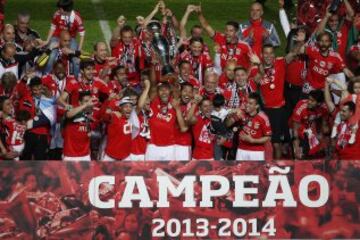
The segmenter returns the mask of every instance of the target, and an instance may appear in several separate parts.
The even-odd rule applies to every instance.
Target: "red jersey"
[[[302,138],[304,138],[304,132],[306,129],[310,129],[315,130],[312,132],[317,132],[316,120],[323,118],[328,114],[328,110],[325,104],[322,104],[321,106],[314,109],[309,109],[308,106],[308,101],[309,100],[305,99],[304,100],[300,100],[297,104],[293,112],[291,119],[291,121],[296,122],[300,124],[300,128],[298,130],[298,136]]]
[[[138,40],[134,38],[132,42],[129,46],[125,45],[121,40],[112,50],[112,56],[117,58],[118,60],[119,65],[127,66],[126,67],[127,71],[127,75],[129,82],[133,85],[137,85],[140,81],[140,72],[144,67],[144,55],[142,52],[141,44],[140,44],[139,40]]]
[[[147,139],[149,135],[149,128],[147,119],[142,112],[138,115],[138,116],[140,124],[140,133],[132,140],[131,147],[131,153],[135,155],[144,155],[146,151],[147,143]]]
[[[111,92],[106,83],[101,80],[98,78],[94,78],[92,82],[86,82],[82,80],[77,81],[74,77],[66,81],[65,91],[69,94],[69,103],[74,106],[78,106],[79,104],[79,92],[84,91],[90,91],[93,97],[94,96],[98,98],[98,99],[103,98],[107,98]]]
[[[150,143],[159,146],[167,146],[175,144],[175,129],[177,122],[176,113],[170,103],[163,105],[158,97],[151,102],[150,108],[149,121],[150,135],[151,135],[150,139]]]
[[[114,93],[119,94],[120,92],[123,88],[119,82],[120,81],[114,80],[112,80],[108,82],[107,85],[110,91]]]
[[[190,131],[189,130],[185,132],[181,132],[178,125],[177,125],[175,129],[175,144],[185,146],[191,146],[192,144],[192,136]],[[181,105],[181,111],[184,118],[186,121],[186,116],[192,105],[191,104],[191,103],[186,104],[188,105]]]
[[[221,64],[221,68],[224,69],[226,65],[226,62],[230,59],[234,59],[237,61],[237,65],[243,66],[246,69],[250,67],[250,57],[249,57],[252,52],[251,48],[250,47],[246,42],[239,40],[238,43],[234,44],[227,44],[225,35],[220,33],[216,32],[213,38],[214,42],[220,46]]]
[[[195,78],[199,80],[201,84],[203,83],[205,71],[208,68],[213,67],[213,62],[211,58],[209,53],[205,52],[204,52],[199,56],[196,57],[192,55],[190,51],[186,50],[179,54],[177,60],[178,62],[185,61],[189,61],[192,67],[192,74],[193,74]]]
[[[300,58],[295,60],[294,60],[286,65],[286,78],[285,78],[287,82],[288,83],[295,86],[302,87],[306,78],[307,67],[306,60],[302,58]]]
[[[132,126],[128,119],[124,117],[119,117],[117,114],[113,113],[111,115],[111,119],[107,126],[107,143],[105,149],[105,153],[112,158],[119,160],[122,160],[126,158],[130,155],[132,138],[131,136],[132,130]]]
[[[86,120],[85,115],[81,114],[72,119],[67,119],[65,126],[62,133],[63,134],[64,144],[63,152],[65,157],[82,157],[90,155],[90,133],[92,129],[95,129],[98,122],[98,117],[96,112],[92,114],[92,120]]]
[[[239,136],[242,134],[246,134],[251,136],[251,137],[255,139],[259,139],[266,136],[271,136],[272,132],[269,120],[265,113],[261,112],[260,112],[254,116],[251,116],[247,114],[246,115],[245,119],[241,119],[241,123],[243,126],[242,130],[240,132]],[[254,151],[265,151],[265,143],[263,144],[253,144],[243,141],[240,138],[238,148],[240,149]]]
[[[286,64],[284,58],[277,58],[274,63],[272,68],[264,68],[265,74],[260,81],[260,90],[263,100],[265,108],[277,108],[281,107],[285,105],[284,91],[285,75]]]
[[[198,159],[213,159],[214,157],[214,143],[215,135],[211,134],[209,128],[211,121],[210,119],[205,117],[200,114],[197,117],[197,121],[195,125],[194,125],[192,129],[195,142],[194,145],[193,158]]]
[[[349,144],[349,142],[351,135],[351,126],[354,126],[348,123],[350,122],[342,122],[338,125],[337,129],[338,135],[336,143],[336,148],[338,152],[340,160],[358,160],[360,156],[360,131],[357,131],[356,135],[356,139],[354,144]]]
[[[341,72],[345,67],[343,60],[338,53],[330,50],[328,56],[324,57],[320,52],[319,48],[314,46],[306,46],[306,54],[309,59],[309,64],[307,76],[307,80],[311,86],[315,89],[323,89],[325,85],[326,78],[331,74],[335,74]]]
[[[26,126],[19,123],[13,118],[10,118],[10,117],[3,120],[3,125],[5,132],[6,140],[6,144],[9,149],[13,146],[24,144],[24,135],[26,130]]]
[[[79,13],[75,11],[70,12],[70,16],[62,15],[59,10],[54,13],[51,25],[51,27],[54,31],[53,37],[59,37],[61,32],[65,30],[69,31],[70,34],[72,38],[76,38],[77,33],[79,33],[82,37],[85,33],[85,29],[83,23],[83,21]]]

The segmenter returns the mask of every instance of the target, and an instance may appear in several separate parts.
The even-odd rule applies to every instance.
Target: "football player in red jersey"
[[[265,44],[262,50],[263,61],[261,63],[257,62],[259,60],[257,56],[253,54],[252,59],[259,67],[259,71],[254,80],[258,85],[264,105],[264,111],[269,118],[271,124],[272,134],[272,142],[274,150],[274,159],[280,159],[282,154],[281,145],[282,142],[288,134],[286,126],[287,126],[285,106],[284,88],[286,67],[286,63],[285,58],[276,58],[274,46]]]
[[[131,151],[132,139],[132,124],[129,120],[131,113],[133,109],[133,101],[128,97],[123,97],[118,103],[119,111],[111,110],[106,112],[103,118],[107,124],[106,128],[107,134],[107,141],[106,141],[104,161],[117,161],[129,159]]]
[[[339,54],[331,50],[332,38],[331,34],[327,32],[322,32],[317,37],[317,46],[307,46],[300,49],[299,53],[304,53],[308,56],[309,60],[308,70],[307,77],[307,82],[304,87],[307,94],[310,90],[319,89],[324,89],[326,77],[327,77],[331,74],[336,74],[342,72],[344,72],[347,77],[354,77],[353,73],[346,67],[342,59]]]
[[[188,123],[192,126],[192,130],[194,139],[194,148],[192,156],[192,160],[214,160],[214,153],[215,135],[210,132],[211,117],[211,113],[213,109],[212,101],[207,98],[203,98],[197,95],[194,99],[194,103],[190,111]],[[198,104],[199,106],[199,111],[194,112]]]
[[[323,130],[327,130],[327,121],[328,109],[324,102],[324,96],[322,91],[318,90],[314,90],[309,93],[308,99],[300,100],[296,106],[293,112],[292,116],[290,120],[290,125],[292,128],[294,138],[293,143],[294,151],[296,159],[308,158],[318,153],[321,149],[321,143],[320,141],[323,134],[328,134]],[[319,133],[318,129],[322,129]]]
[[[245,161],[261,161],[265,160],[265,145],[271,138],[272,133],[271,129],[270,122],[266,114],[260,111],[260,96],[256,93],[251,93],[248,98],[245,111],[239,110],[229,116],[226,120],[226,125],[231,126],[236,123],[240,123],[241,128],[239,135],[239,144],[236,156],[236,160]]]
[[[1,124],[2,128],[1,130],[5,137],[5,142],[3,155],[8,159],[19,160],[19,156],[21,155],[24,148],[24,135],[27,127],[26,124],[27,120],[29,120],[30,116],[28,112],[24,111],[18,111],[14,119],[14,107],[10,99],[4,96],[0,97],[0,109],[2,113],[2,120]]]
[[[353,133],[353,127],[350,121],[354,114],[355,114],[356,104],[350,101],[343,104],[340,109],[340,115],[341,121],[338,127],[338,133],[336,141],[336,147],[340,160],[357,160],[360,155],[360,133],[358,130],[355,137],[354,142],[350,142],[351,136]],[[360,122],[355,123],[358,125]]]
[[[187,160],[187,161],[191,160],[192,135],[190,129],[184,132],[180,129],[179,125],[177,125],[175,131],[175,160]],[[180,100],[180,107],[183,117],[187,126],[188,123],[188,115],[191,108],[193,104],[190,102],[193,100],[194,88],[192,84],[188,83],[183,83],[182,85],[181,83]]]
[[[202,12],[201,7],[198,7],[197,11],[199,15],[199,20],[202,26],[208,34],[213,40],[220,48],[220,52],[221,60],[220,64],[222,70],[225,66],[227,60],[232,59],[236,59],[238,65],[248,68],[250,65],[250,55],[252,54],[252,50],[248,44],[237,37],[237,33],[239,30],[239,23],[232,21],[228,21],[226,24],[224,34],[217,32],[209,25]]]
[[[157,160],[166,161],[175,159],[175,128],[178,123],[182,132],[188,131],[187,130],[178,101],[172,99],[171,92],[171,85],[168,81],[157,83],[157,96],[151,101],[149,118],[150,138],[149,144],[148,144],[145,156],[145,160]]]
[[[79,91],[90,91],[92,95],[99,100],[103,100],[110,96],[111,92],[105,82],[104,82],[98,78],[94,77],[94,68],[95,64],[93,60],[83,60],[80,64],[81,73],[81,77],[77,80],[75,78],[69,79],[66,83],[65,89],[64,90],[58,99],[58,103],[68,109],[69,109],[73,106],[77,106],[79,102]]]
[[[91,130],[95,128],[95,126],[98,122],[98,116],[95,115],[99,111],[94,111],[94,107],[96,104],[96,99],[92,96],[90,91],[83,91],[79,93],[79,102],[77,106],[66,112],[66,120],[65,125],[63,129],[64,147],[63,152],[63,160],[68,161],[91,161],[90,152],[90,140]]]

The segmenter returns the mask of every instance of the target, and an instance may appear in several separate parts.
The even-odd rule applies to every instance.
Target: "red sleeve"
[[[80,33],[84,33],[85,31],[84,25],[83,24],[83,20],[78,12],[77,14],[76,12],[76,16],[75,20],[78,32]]]
[[[226,41],[224,36],[220,33],[219,32],[215,32],[215,35],[213,37],[213,41],[218,44],[220,45],[225,44],[225,40]]]
[[[271,127],[270,122],[267,116],[265,115],[266,114],[262,115],[263,122],[262,127],[262,132],[264,136],[270,136],[272,135],[272,131]]]
[[[110,95],[111,91],[111,89],[103,82],[101,82],[100,85],[100,92],[104,93],[102,94]]]
[[[59,15],[58,11],[54,13],[51,23],[54,27],[58,26],[59,18],[60,15]]]
[[[305,50],[305,54],[310,58],[314,58],[315,56],[316,51],[316,47],[310,46],[306,46]]]
[[[213,61],[208,53],[204,53],[203,56],[204,56],[203,59],[203,65],[205,68],[205,69],[213,66]]]
[[[75,90],[77,90],[77,84],[73,81],[77,81],[75,80],[71,80],[67,82],[65,87],[64,90],[65,91],[69,94],[70,94]]]
[[[337,54],[335,58],[334,65],[334,67],[331,72],[334,73],[338,73],[342,71],[344,71],[342,70],[346,67],[344,62],[342,58],[341,59],[340,55]]]
[[[303,104],[305,103],[302,101],[300,101],[296,106],[293,112],[292,116],[292,120],[296,122],[299,122],[300,124],[302,117],[303,113],[307,107],[307,104]]]

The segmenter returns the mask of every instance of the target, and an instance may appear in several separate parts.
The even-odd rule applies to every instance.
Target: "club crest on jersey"
[[[93,93],[96,94],[98,93],[98,88],[93,88]]]
[[[326,63],[324,61],[320,61],[320,65],[323,69],[326,65]]]
[[[254,122],[254,129],[258,130],[260,126],[260,124],[256,122],[255,124]]]

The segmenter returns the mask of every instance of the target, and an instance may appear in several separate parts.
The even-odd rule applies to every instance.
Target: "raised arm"
[[[144,20],[144,27],[146,27],[151,20],[159,11],[159,9],[162,4],[161,0],[160,2],[158,2],[155,6],[153,10]]]
[[[68,118],[70,119],[74,117],[78,114],[84,111],[86,110],[84,109],[90,108],[94,106],[94,103],[93,98],[89,99],[88,101],[81,105],[77,107],[73,108],[66,113],[66,118]]]
[[[110,42],[110,47],[113,48],[115,47],[118,42],[120,38],[120,32],[123,27],[126,23],[127,20],[126,19],[122,14],[117,20],[117,26],[113,29],[112,36]]]
[[[178,99],[173,99],[171,102],[171,104],[175,110],[176,112],[177,121],[180,129],[180,132],[184,132],[188,131],[189,128],[185,122],[180,106],[180,100]]]
[[[205,18],[202,11],[201,6],[199,6],[197,10],[198,14],[198,17],[201,25],[205,30],[210,37],[213,38],[215,34],[215,30],[211,27]]]
[[[188,19],[190,15],[196,8],[196,6],[192,5],[188,5],[185,13],[180,22],[179,29],[180,34],[180,38],[186,39],[187,35],[186,30],[186,25],[188,21]]]
[[[324,94],[325,102],[327,106],[330,113],[334,112],[335,108],[336,108],[334,103],[333,102],[331,95],[330,88],[330,84],[333,83],[333,79],[327,78],[325,82]]]
[[[279,0],[279,16],[280,22],[286,37],[288,37],[288,35],[291,29],[290,30],[290,25],[287,14],[284,8],[284,0]]]
[[[344,0],[344,2],[346,10],[346,19],[350,21],[353,21],[355,14],[354,10],[352,6],[349,2],[348,0]]]
[[[146,79],[145,81],[144,79],[144,88],[142,93],[140,97],[139,96],[138,104],[136,110],[138,113],[144,108],[146,101],[149,96],[149,94],[151,86],[150,80]]]
[[[325,31],[326,26],[329,19],[332,15],[329,10],[330,6],[330,5],[326,8],[326,12],[323,18],[317,27],[314,32],[315,35],[317,35]]]
[[[202,100],[202,96],[200,95],[195,95],[193,100],[192,101],[192,105],[186,117],[187,121],[186,122],[188,126],[196,125],[197,119],[195,116],[195,112],[197,109],[199,104]]]

